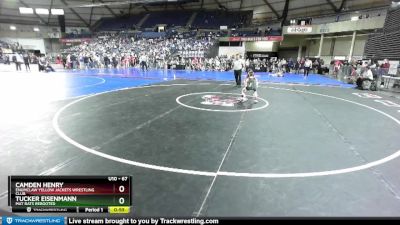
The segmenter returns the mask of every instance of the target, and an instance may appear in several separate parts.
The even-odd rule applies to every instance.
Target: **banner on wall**
[[[68,43],[78,43],[87,42],[91,41],[91,38],[82,38],[72,39],[68,39],[62,38],[64,39],[60,39],[60,42],[65,44]]]
[[[269,56],[269,54],[264,54],[266,53],[262,54],[253,54],[253,57],[256,58],[268,58]]]
[[[264,37],[229,37],[229,41],[232,42],[246,42],[263,41],[274,41],[279,42],[283,41],[283,36],[268,36]]]
[[[312,33],[313,29],[312,26],[289,26],[287,29],[287,33],[292,34],[303,34]]]
[[[49,38],[61,38],[61,33],[59,32],[50,32],[52,33],[48,33]]]
[[[334,56],[334,60],[346,60],[346,56]]]

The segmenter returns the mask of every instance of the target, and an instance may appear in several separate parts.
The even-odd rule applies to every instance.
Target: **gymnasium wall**
[[[327,56],[331,57],[340,56],[348,56],[350,51],[352,37],[348,36],[349,37],[326,38],[324,40],[321,56]],[[362,58],[364,54],[364,47],[366,43],[367,36],[357,36],[355,42],[353,54],[353,57]],[[306,45],[307,47],[306,56],[313,57],[317,56],[318,54],[320,44],[320,40],[316,39],[311,39],[313,40],[308,40]]]
[[[245,52],[245,46],[236,47],[230,46],[221,46],[220,45],[218,54],[219,56],[223,55],[227,55],[229,57],[233,55],[239,54],[243,56],[244,56]]]
[[[61,48],[62,46],[59,40],[60,39],[54,39],[46,38],[48,39],[44,39],[45,49],[46,54],[50,54],[52,53],[56,54],[60,52],[61,52]]]
[[[245,42],[245,46],[246,52],[277,52],[279,47],[279,43],[278,42],[266,41],[258,41],[256,42]]]

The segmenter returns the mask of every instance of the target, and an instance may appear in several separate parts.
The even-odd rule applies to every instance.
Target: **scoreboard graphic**
[[[12,212],[31,213],[125,213],[129,213],[132,202],[131,176],[8,176],[8,205],[12,208]]]

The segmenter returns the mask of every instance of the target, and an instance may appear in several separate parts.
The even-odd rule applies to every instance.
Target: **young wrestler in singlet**
[[[245,92],[252,90],[253,92],[254,102],[258,102],[257,98],[258,98],[257,90],[258,86],[258,82],[255,76],[254,77],[254,72],[251,70],[249,70],[246,78],[244,82],[244,87],[242,90],[242,101],[246,101],[247,100]]]

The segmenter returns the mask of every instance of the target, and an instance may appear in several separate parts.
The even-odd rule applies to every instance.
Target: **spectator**
[[[366,69],[362,75],[358,77],[356,83],[358,88],[362,90],[367,89],[369,89],[370,86],[372,81],[373,81],[373,73],[370,67],[368,66],[367,65]]]
[[[38,62],[39,70],[39,72],[44,71],[45,71],[46,65],[47,64],[46,61],[45,57],[43,56],[41,57],[40,58]]]
[[[334,75],[337,79],[340,70],[343,64],[341,60],[335,60],[334,65]]]
[[[383,63],[380,65],[379,74],[379,79],[381,82],[380,81],[380,86],[383,87],[384,83],[383,78],[382,80],[382,76],[387,75],[388,75],[390,67],[390,64],[388,59],[384,59]]]

